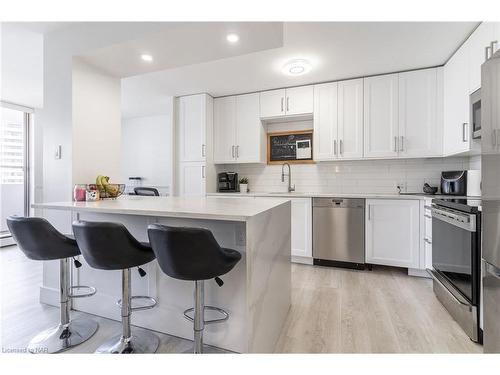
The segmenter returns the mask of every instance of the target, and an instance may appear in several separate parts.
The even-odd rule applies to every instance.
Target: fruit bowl
[[[105,185],[97,185],[97,190],[99,190],[99,194],[101,199],[112,198],[116,198],[122,195],[125,189],[126,184],[119,184],[109,183]]]

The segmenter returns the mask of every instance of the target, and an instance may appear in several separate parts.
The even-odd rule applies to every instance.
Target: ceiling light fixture
[[[312,66],[311,65],[307,60],[303,59],[295,59],[288,62],[283,66],[282,70],[283,74],[287,75],[294,76],[302,75],[307,73],[311,70]]]
[[[231,43],[235,43],[239,41],[239,36],[237,34],[231,33],[226,36],[227,41]]]
[[[153,61],[153,57],[151,55],[147,54],[142,54],[141,57],[142,60],[148,62],[149,62]]]

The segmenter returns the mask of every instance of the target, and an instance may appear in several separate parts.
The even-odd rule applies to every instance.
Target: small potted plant
[[[248,192],[248,179],[247,177],[243,177],[239,179],[240,189],[240,193],[245,194]]]

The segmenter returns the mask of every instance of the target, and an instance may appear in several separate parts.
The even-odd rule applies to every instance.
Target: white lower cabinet
[[[420,203],[418,200],[388,199],[366,199],[366,221],[365,232],[366,240],[366,263],[411,268],[419,268],[420,264],[420,245],[421,241],[420,232]]]
[[[312,258],[312,198],[293,198],[291,201],[291,247],[292,247],[291,252],[292,257],[301,257]]]
[[[188,197],[201,196],[205,196],[206,192],[206,162],[185,162],[179,164],[179,195]]]

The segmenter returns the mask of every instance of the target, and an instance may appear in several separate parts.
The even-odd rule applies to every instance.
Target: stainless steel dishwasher
[[[313,198],[313,256],[315,265],[330,266],[336,266],[360,269],[365,269],[365,199],[339,198]]]

